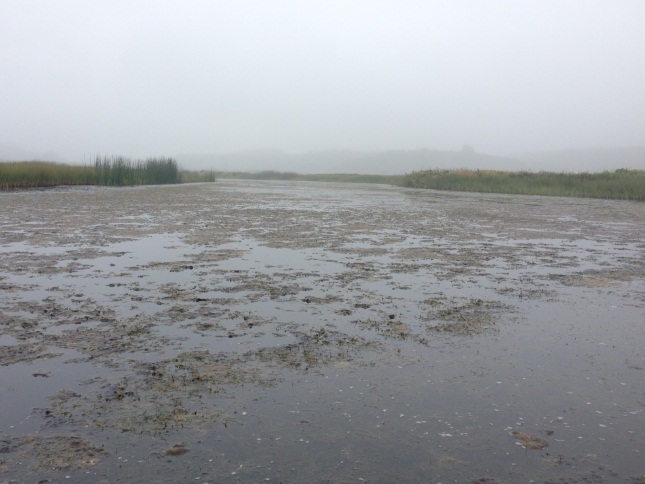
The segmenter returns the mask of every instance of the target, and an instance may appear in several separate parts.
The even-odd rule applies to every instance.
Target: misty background
[[[0,160],[40,159],[76,163],[90,162],[95,155],[175,156],[184,168],[226,170],[284,170],[306,172],[400,173],[427,168],[460,168],[592,171],[622,167],[645,169],[645,2],[638,0],[591,1],[278,1],[113,1],[109,2],[0,0]]]

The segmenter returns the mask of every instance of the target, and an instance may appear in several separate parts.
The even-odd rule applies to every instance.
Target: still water
[[[645,205],[632,202],[438,192],[387,187],[314,183],[227,181],[211,184],[162,187],[70,189],[0,193],[0,481],[141,482],[645,482]]]

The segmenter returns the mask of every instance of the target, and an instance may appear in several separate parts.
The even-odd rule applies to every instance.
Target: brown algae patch
[[[317,296],[308,296],[301,300],[308,304],[327,304],[339,301],[341,300],[339,297],[335,296],[315,297]]]
[[[304,370],[308,370],[319,367],[330,366],[341,367],[361,365],[367,351],[382,351],[382,347],[379,343],[324,328],[313,329],[308,333],[297,334],[298,342],[270,348],[262,348],[245,356],[253,357],[264,364],[274,368],[288,368]]]
[[[158,347],[164,342],[159,338],[152,337],[150,329],[153,325],[149,321],[136,319],[128,321],[116,322],[109,324],[102,324],[94,328],[80,326],[73,330],[67,330],[59,334],[51,334],[45,335],[44,340],[49,344],[59,347],[78,351],[91,358],[97,358],[116,357],[120,354],[134,352],[140,350],[150,351]],[[115,364],[118,360],[113,360],[110,364]]]
[[[566,285],[572,286],[595,287],[601,288],[604,287],[612,287],[619,286],[636,278],[628,274],[620,273],[584,273],[586,274],[566,275],[553,275],[551,278],[559,281]]]
[[[548,442],[541,437],[523,432],[518,431],[514,431],[509,434],[513,437],[524,447],[528,449],[535,450],[539,450],[548,447]]]
[[[7,345],[0,346],[0,366],[6,366],[18,363],[31,363],[37,360],[57,357],[61,355],[60,353],[53,353],[47,352],[47,347],[41,344],[25,343],[23,344],[12,345],[6,346]]]
[[[475,335],[494,330],[496,323],[503,311],[509,312],[510,308],[498,301],[485,301],[481,299],[472,299],[465,304],[449,304],[445,301],[431,300],[424,301],[432,307],[426,318],[428,322],[427,329],[434,332],[461,335]]]
[[[374,319],[372,318],[351,321],[362,329],[374,331],[384,338],[404,339],[411,335],[411,326],[393,317],[388,316],[380,319]]]
[[[114,382],[98,379],[91,382],[95,388],[83,395],[66,389],[50,397],[51,407],[44,409],[38,409],[37,413],[44,416],[48,427],[71,423],[106,430],[111,429],[138,434],[153,434],[174,429],[197,428],[220,420],[221,412],[213,402],[228,387],[247,383],[270,385],[272,381],[262,377],[260,369],[243,364],[240,359],[223,355],[214,355],[205,350],[180,353],[176,358],[147,363],[134,364],[135,372]]]
[[[398,257],[402,259],[423,260],[441,259],[445,259],[438,249],[434,248],[414,247],[416,248],[411,248],[401,249],[398,253]]]
[[[56,435],[47,437],[31,435],[18,437],[0,438],[0,453],[7,473],[25,476],[23,469],[27,466],[30,471],[52,471],[89,469],[110,453],[101,448],[94,445],[80,437],[65,435]]]
[[[176,444],[172,446],[168,448],[167,448],[163,451],[163,455],[168,456],[179,456],[185,454],[189,452],[189,448],[184,444]]]
[[[200,253],[193,256],[192,257],[193,260],[198,262],[207,263],[219,262],[225,260],[233,258],[238,258],[242,256],[249,251],[245,250],[235,249],[221,249],[219,250],[212,250],[204,251]]]

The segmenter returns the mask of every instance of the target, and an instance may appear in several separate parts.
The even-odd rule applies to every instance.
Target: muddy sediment
[[[645,452],[645,417],[641,381],[645,360],[638,343],[645,334],[645,206],[629,202],[446,193],[365,186],[231,181],[213,184],[172,187],[62,189],[0,193],[0,392],[4,395],[0,417],[0,479],[9,482],[48,478],[154,480],[162,476],[178,480],[374,481],[403,480],[486,482],[584,480],[593,473],[598,483],[645,474],[639,455]]]

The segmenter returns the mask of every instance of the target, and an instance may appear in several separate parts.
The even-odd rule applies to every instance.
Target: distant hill
[[[257,171],[270,170],[303,173],[347,173],[392,175],[430,169],[458,169],[462,168],[477,169],[577,172],[588,171],[593,172],[623,168],[645,169],[645,147],[635,147],[592,149],[570,149],[554,151],[516,153],[508,156],[498,156],[479,153],[468,147],[461,150],[445,151],[424,149],[371,152],[343,150],[316,151],[294,154],[278,150],[257,150],[243,151],[227,154],[192,154],[178,155],[177,158],[182,165],[192,169],[211,169],[225,171]]]
[[[421,150],[396,150],[381,152],[366,152],[347,150],[316,151],[297,154],[290,154],[277,150],[265,150],[238,152],[230,154],[178,155],[177,158],[182,164],[201,169],[211,169],[225,171],[260,171],[264,170],[291,171],[301,173],[346,173],[391,175],[408,173],[412,171],[438,168],[443,169],[471,168],[488,169],[522,169],[522,163],[508,158],[477,153],[469,148],[458,151]]]
[[[349,173],[394,175],[408,173],[414,171],[433,169],[453,169],[468,168],[473,169],[516,170],[525,169],[522,162],[509,158],[478,153],[468,147],[458,151],[443,151],[426,149],[390,151],[369,155],[345,162],[334,167],[334,171]]]

